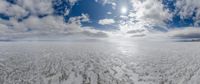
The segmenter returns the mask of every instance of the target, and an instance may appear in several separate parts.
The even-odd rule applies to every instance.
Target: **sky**
[[[23,37],[56,36],[60,36],[77,35],[95,37],[99,38],[100,37],[118,36],[119,35],[131,37],[139,37],[148,36],[148,32],[167,32],[167,35],[177,37],[189,37],[191,36],[196,37],[200,37],[199,33],[200,19],[200,1],[196,0],[0,0],[0,39],[25,38]]]

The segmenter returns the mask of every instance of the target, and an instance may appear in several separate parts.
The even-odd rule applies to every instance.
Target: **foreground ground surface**
[[[200,83],[200,42],[167,42],[151,41],[147,42],[141,41],[90,41],[83,41],[81,42],[0,42],[0,83],[3,84],[196,84]]]

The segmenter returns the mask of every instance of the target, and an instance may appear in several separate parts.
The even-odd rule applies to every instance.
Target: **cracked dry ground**
[[[200,63],[200,47],[200,43],[196,42],[135,42],[131,41],[113,42],[107,42],[98,41],[94,42],[33,42],[0,42],[0,83],[3,84],[198,84],[200,81]]]

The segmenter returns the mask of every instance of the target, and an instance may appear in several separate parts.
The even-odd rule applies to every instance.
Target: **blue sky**
[[[116,5],[115,9],[114,9],[112,4],[103,4],[102,1],[90,0],[81,0],[77,1],[74,5],[69,7],[69,5],[66,1],[62,0],[64,1],[63,4],[58,5],[54,7],[55,14],[58,15],[64,15],[64,11],[66,7],[70,8],[71,9],[69,13],[69,15],[65,16],[64,17],[66,22],[68,21],[70,17],[82,16],[80,15],[83,14],[88,14],[90,19],[90,21],[88,22],[83,22],[82,24],[85,26],[91,26],[98,29],[114,29],[112,28],[116,29],[116,24],[108,25],[102,25],[98,24],[98,21],[102,19],[109,18],[113,18],[111,19],[117,20],[121,18],[117,18],[121,15],[120,13],[120,9],[122,6],[126,6],[128,8],[130,4],[128,3],[131,3],[127,0],[122,0],[124,1],[120,0],[116,1]],[[108,14],[108,12],[112,13],[113,14]]]
[[[176,11],[181,11],[176,7],[175,3],[176,5],[176,0],[163,0],[163,3],[165,7],[163,8],[168,9],[171,13],[175,13],[174,14],[172,18],[172,20],[170,20],[167,22],[165,23],[170,27],[181,27],[194,26],[194,22],[193,17],[196,17],[196,11],[192,11],[193,14],[189,17],[185,18],[181,18],[181,15],[178,14],[180,13]]]
[[[55,16],[56,15],[62,16],[64,17],[66,22],[67,22],[70,17],[82,16],[80,15],[83,14],[88,14],[90,19],[90,21],[88,22],[83,22],[83,25],[86,26],[90,26],[101,29],[101,28],[104,29],[116,28],[116,24],[108,25],[102,25],[98,24],[98,21],[102,19],[109,18],[111,18],[115,20],[115,21],[119,21],[121,19],[119,18],[121,14],[120,12],[120,8],[123,6],[126,6],[129,11],[134,9],[134,8],[130,6],[132,5],[130,1],[131,0],[114,0],[116,4],[116,8],[115,9],[111,8],[114,6],[111,4],[102,3],[105,1],[98,0],[100,1],[92,0],[78,0],[74,5],[70,5],[70,2],[67,0],[53,0],[52,3],[58,3],[59,1],[59,4],[53,4],[54,12]],[[162,0],[162,4],[164,5],[164,9],[168,9],[170,13],[174,13],[172,19],[170,20],[165,21],[168,27],[181,27],[194,26],[194,22],[193,17],[196,17],[195,12],[194,10],[193,13],[195,13],[191,16],[186,18],[181,18],[181,17],[177,11],[179,11],[175,5],[176,4],[176,0]],[[8,20],[10,17],[10,16],[3,13],[0,13],[0,18]],[[65,9],[70,9],[69,14],[70,15],[64,16],[62,15],[64,15]],[[5,0],[10,3],[15,4],[17,3],[17,0]],[[43,17],[47,16],[45,15],[37,15]],[[29,16],[25,16],[27,17],[22,18],[22,20],[25,19]],[[113,14],[108,14],[108,12],[110,12]]]
[[[67,17],[75,16],[79,16],[84,13],[84,14],[88,14],[90,18],[90,21],[88,22],[83,23],[83,25],[88,26],[93,26],[97,27],[104,28],[103,26],[98,24],[98,22],[100,19],[109,18],[115,18],[116,14],[114,14],[108,15],[107,12],[114,12],[116,11],[112,10],[112,6],[110,5],[104,5],[100,3],[96,2],[93,0],[80,0],[82,1],[78,1],[72,8],[68,16]],[[112,27],[111,25],[110,27]]]
[[[151,30],[162,31],[167,31],[171,29],[183,29],[187,27],[199,27],[200,21],[200,2],[197,0],[0,0],[0,34],[10,34],[8,33],[14,34],[18,33],[27,34],[31,34],[35,33],[39,34],[54,33],[67,33],[82,32],[87,31],[87,33],[95,34],[99,34],[99,32],[107,31],[119,31],[124,32],[143,31],[143,30],[147,31]]]
[[[88,14],[90,17],[91,22],[84,22],[83,25],[88,26],[94,26],[96,28],[104,28],[102,29],[111,28],[115,28],[115,26],[112,26],[117,24],[107,25],[102,25],[98,24],[98,21],[105,18],[111,18],[117,21],[117,20],[121,19],[119,18],[121,14],[120,12],[120,8],[123,6],[126,6],[128,10],[134,10],[134,8],[132,8],[129,0],[116,0],[116,9],[113,9],[112,6],[114,5],[110,4],[102,4],[101,1],[98,2],[94,0],[78,0],[75,5],[71,7],[71,10],[68,16],[65,16],[65,20],[67,21],[70,17],[79,16],[84,13],[84,14]],[[193,15],[189,17],[185,18],[181,18],[181,15],[178,14],[180,13],[176,11],[181,11],[174,5],[176,4],[176,0],[162,0],[162,4],[164,5],[164,9],[169,10],[170,13],[173,13],[173,16],[171,20],[169,20],[165,21],[168,27],[183,27],[194,26],[194,22],[193,17],[197,17],[195,16],[196,12],[194,11],[193,10]],[[58,10],[56,7],[55,10],[56,12],[60,12],[64,11],[65,4],[60,4]],[[106,13],[110,12],[113,14],[108,14]],[[59,10],[59,8],[62,8],[62,10]],[[59,13],[59,15],[63,15],[61,14]],[[66,7],[68,7],[67,5]]]

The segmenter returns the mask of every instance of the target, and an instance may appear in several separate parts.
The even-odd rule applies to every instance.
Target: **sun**
[[[123,6],[125,7],[121,7],[121,12],[122,14],[126,14],[127,12],[127,7]]]

